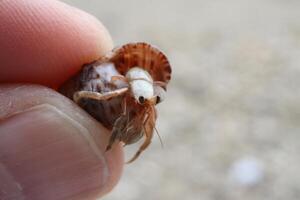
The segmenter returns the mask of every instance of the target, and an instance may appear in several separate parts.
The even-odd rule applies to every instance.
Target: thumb
[[[106,193],[111,190],[118,180],[121,174],[123,162],[123,156],[121,147],[117,146],[111,151],[104,153],[105,147],[108,141],[109,135],[108,131],[69,100],[52,90],[41,86],[31,85],[1,85],[0,90],[0,187],[0,199],[28,199],[32,200],[37,199],[94,199]]]

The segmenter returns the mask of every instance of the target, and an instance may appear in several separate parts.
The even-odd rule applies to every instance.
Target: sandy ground
[[[104,200],[183,200],[251,200],[300,200],[300,194],[300,118],[300,2],[295,0],[226,0],[222,1],[210,0],[191,0],[187,1],[161,0],[129,0],[123,1],[111,0],[107,1],[97,0],[67,0],[66,2],[87,11],[101,20],[109,30],[117,46],[132,41],[147,41],[160,47],[168,55],[173,67],[173,76],[165,102],[158,106],[159,116],[157,127],[165,144],[162,149],[156,136],[151,146],[137,161],[125,167],[124,175],[119,184]],[[127,159],[133,154],[138,146],[130,146],[127,150]]]

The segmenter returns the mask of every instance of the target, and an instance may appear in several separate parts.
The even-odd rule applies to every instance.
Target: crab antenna
[[[155,132],[157,133],[157,134],[159,138],[161,145],[162,148],[164,148],[164,146],[160,135],[158,131],[154,125]]]

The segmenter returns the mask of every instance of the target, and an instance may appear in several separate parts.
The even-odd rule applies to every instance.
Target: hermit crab
[[[145,135],[145,140],[136,153],[127,163],[134,161],[150,144],[155,128],[155,123],[158,115],[154,106],[164,100],[164,96],[167,88],[167,85],[171,78],[171,67],[167,58],[160,50],[149,44],[140,42],[141,43],[130,43],[114,49],[106,55],[95,61],[89,64],[84,65],[80,73],[75,76],[67,82],[60,88],[60,92],[70,98],[106,127],[113,131],[108,144],[106,150],[110,149],[115,141],[123,142],[125,145],[134,143]]]

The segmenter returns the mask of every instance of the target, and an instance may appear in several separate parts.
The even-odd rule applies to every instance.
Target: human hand
[[[121,145],[115,145],[113,149],[108,152],[104,153],[109,137],[109,132],[100,124],[69,100],[51,89],[45,87],[57,88],[80,69],[82,64],[90,62],[96,59],[112,48],[112,40],[103,25],[93,17],[79,10],[54,0],[1,0],[0,5],[0,142],[0,199],[44,199],[95,199],[102,196],[111,190],[120,178],[123,164],[123,154]],[[31,85],[27,83],[41,84],[45,86]]]

